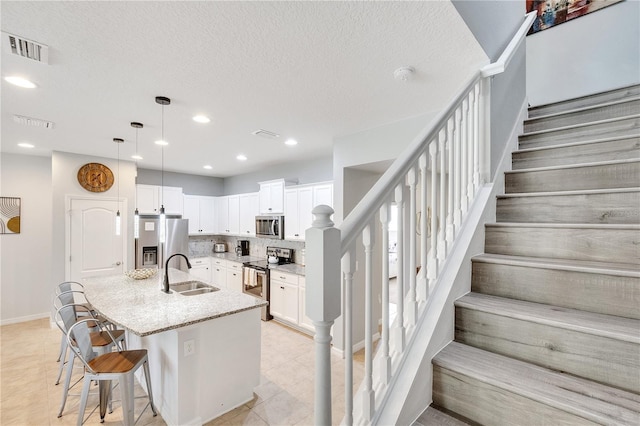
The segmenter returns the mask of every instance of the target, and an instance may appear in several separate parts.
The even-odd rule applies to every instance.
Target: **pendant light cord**
[[[161,175],[161,206],[163,206],[164,184],[164,145],[162,145],[161,148],[161,166],[162,170]],[[164,105],[162,105],[161,122],[161,139],[163,142],[165,141],[164,136]]]

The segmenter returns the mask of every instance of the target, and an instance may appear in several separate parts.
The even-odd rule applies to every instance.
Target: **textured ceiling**
[[[138,120],[146,125],[139,132],[140,167],[156,169],[161,168],[161,149],[152,142],[160,138],[161,108],[153,99],[160,94],[173,100],[164,110],[164,134],[170,145],[164,148],[164,170],[223,177],[255,171],[264,166],[331,155],[333,138],[427,112],[442,106],[477,66],[488,59],[449,1],[408,2],[0,2],[2,30],[50,46],[49,66],[2,52],[2,77],[21,74],[39,85],[33,90],[17,88],[2,80],[2,152],[49,155],[52,150],[115,158],[117,149],[111,138],[124,138],[120,156],[126,160],[135,150],[135,131],[128,123]],[[53,130],[22,126],[11,121],[14,113],[56,122]],[[403,83],[392,78],[395,68],[409,65],[416,69],[415,79]],[[283,135],[277,140],[254,137],[250,132],[262,128]],[[197,124],[190,119],[195,114],[205,114],[213,120],[208,124]],[[283,142],[289,136],[300,141],[296,147],[286,147]],[[16,145],[28,141],[37,147],[27,152]],[[250,158],[243,163],[234,158],[241,152]],[[202,168],[204,163],[214,166],[210,172]]]

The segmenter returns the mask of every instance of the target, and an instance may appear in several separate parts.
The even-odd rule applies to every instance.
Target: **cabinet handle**
[[[279,287],[283,290],[286,289],[282,286]]]
[[[296,233],[296,234],[293,235],[297,237],[300,235]]]
[[[287,277],[280,276],[280,279],[285,280],[286,278]]]

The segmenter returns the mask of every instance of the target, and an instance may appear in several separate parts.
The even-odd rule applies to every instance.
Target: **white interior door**
[[[114,200],[71,199],[70,203],[69,238],[68,256],[70,280],[79,281],[89,276],[108,275],[124,272],[124,260],[126,255],[124,246],[127,228],[126,206],[120,205]],[[118,208],[120,206],[121,220],[121,230],[120,235],[116,235],[115,226],[115,219]]]

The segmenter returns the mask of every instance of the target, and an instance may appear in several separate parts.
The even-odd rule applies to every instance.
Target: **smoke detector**
[[[394,79],[402,81],[406,81],[410,80],[413,76],[416,70],[412,67],[400,67],[394,71]]]
[[[252,132],[253,135],[258,136],[259,136],[270,139],[275,139],[279,137],[280,137],[280,135],[276,133],[267,130],[261,129]]]
[[[2,32],[2,47],[6,52],[42,63],[48,64],[48,46],[13,34]]]

